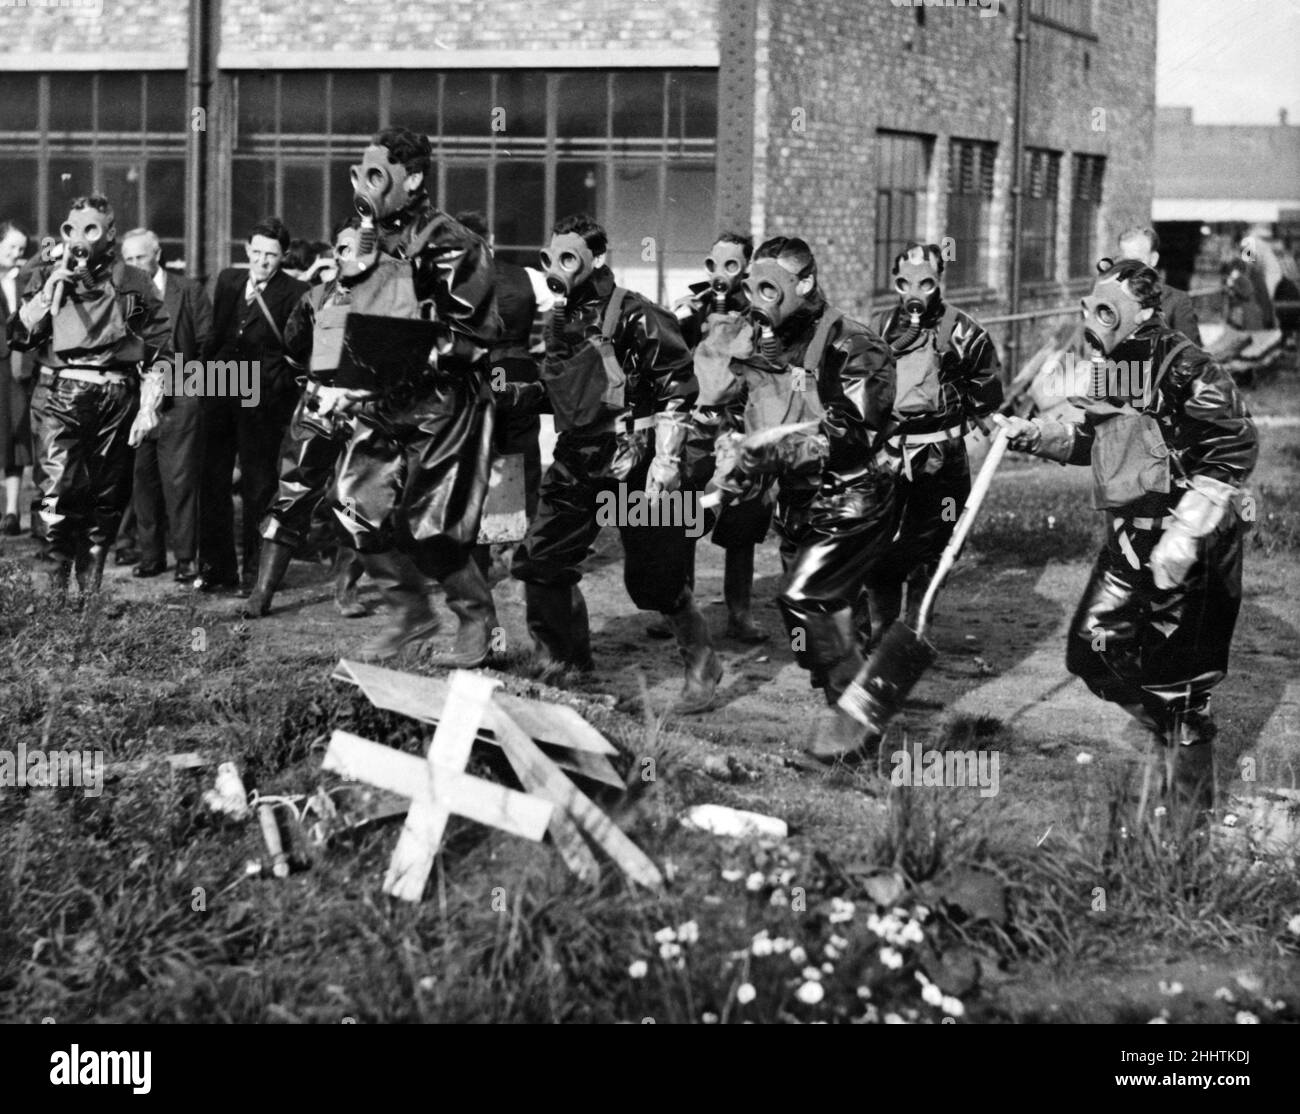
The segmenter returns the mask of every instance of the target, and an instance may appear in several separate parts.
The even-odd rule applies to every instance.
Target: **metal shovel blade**
[[[910,691],[937,656],[936,648],[925,638],[901,622],[895,621],[852,683],[845,689],[838,702],[838,707],[878,736],[882,736],[890,720],[897,714]]]

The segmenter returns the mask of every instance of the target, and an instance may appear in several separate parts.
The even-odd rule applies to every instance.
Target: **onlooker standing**
[[[207,359],[240,361],[247,370],[257,364],[259,390],[256,406],[243,406],[241,398],[204,398],[201,407],[202,450],[199,541],[200,569],[196,587],[205,592],[242,585],[250,590],[255,579],[260,545],[258,526],[277,490],[279,446],[294,411],[298,392],[293,369],[284,359],[284,330],[290,313],[309,286],[281,271],[281,264],[290,243],[289,231],[279,219],[271,216],[253,226],[246,248],[249,268],[227,268],[217,277],[213,300],[213,330],[207,346]],[[236,565],[233,504],[233,471],[238,455],[242,509],[242,579]]]
[[[135,458],[133,503],[136,515],[136,542],[141,555],[133,575],[141,578],[154,577],[166,569],[167,534],[169,526],[176,557],[175,581],[185,584],[197,578],[198,512],[200,468],[200,398],[182,393],[164,397],[158,429],[138,447]],[[212,306],[200,282],[167,271],[161,264],[161,246],[156,234],[146,228],[128,231],[123,243],[123,260],[146,272],[165,307],[172,327],[171,346],[178,361],[199,359],[207,347],[212,327]]]
[[[0,224],[0,463],[4,470],[4,513],[0,523],[0,533],[11,536],[20,534],[19,500],[23,467],[33,461],[29,408],[35,355],[11,350],[6,335],[9,318],[19,310],[21,261],[29,241],[25,231],[13,222],[3,220]],[[33,527],[39,518],[33,512]]]
[[[1198,318],[1192,301],[1188,294],[1161,281],[1161,312],[1169,326],[1189,339],[1199,347],[1202,343]],[[1159,236],[1151,227],[1132,227],[1120,234],[1118,244],[1122,257],[1140,261],[1155,270],[1159,259]]]

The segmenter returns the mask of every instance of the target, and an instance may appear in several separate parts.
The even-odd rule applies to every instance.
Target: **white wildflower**
[[[677,928],[677,938],[683,943],[688,944],[692,944],[697,942],[699,938],[699,932],[697,923],[693,920],[684,923]]]
[[[756,871],[750,874],[746,880],[746,889],[751,892],[756,892],[762,888],[766,881],[765,877],[762,872]]]
[[[800,986],[796,993],[796,997],[802,1002],[809,1005],[815,1005],[823,1000],[825,992],[820,982],[814,981],[807,981]]]
[[[677,939],[676,933],[671,927],[666,927],[657,931],[653,937],[656,943],[662,944],[671,942]]]
[[[743,983],[737,988],[736,995],[736,1000],[742,1005],[746,1005],[752,1002],[756,996],[756,989],[751,983]]]
[[[632,962],[628,968],[628,975],[634,979],[640,979],[645,977],[648,971],[648,965],[645,960],[638,959]]]

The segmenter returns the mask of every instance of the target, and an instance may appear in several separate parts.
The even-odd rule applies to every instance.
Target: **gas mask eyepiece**
[[[595,271],[595,258],[584,238],[576,233],[567,232],[553,236],[549,249],[542,249],[539,254],[547,287],[558,301],[566,301]]]
[[[1081,300],[1084,339],[1095,352],[1103,356],[1110,356],[1151,314],[1145,311],[1129,284],[1112,274],[1099,276],[1092,292]],[[1111,260],[1104,260],[1098,265],[1108,271],[1112,268]]]

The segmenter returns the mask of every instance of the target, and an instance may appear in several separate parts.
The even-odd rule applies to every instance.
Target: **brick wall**
[[[877,128],[935,135],[927,232],[934,240],[944,234],[947,149],[949,138],[990,140],[999,144],[991,218],[1001,233],[992,237],[994,292],[965,299],[976,311],[989,314],[1005,308],[1011,224],[1010,192],[1015,80],[1015,6],[1004,1],[998,16],[984,17],[976,7],[924,8],[923,26],[914,9],[883,0],[818,0],[815,20],[807,7],[774,0],[735,0],[752,8],[756,42],[753,84],[766,110],[752,123],[756,150],[749,206],[728,194],[720,220],[733,221],[748,208],[759,235],[800,233],[814,244],[828,296],[850,313],[866,316],[872,303]],[[1071,153],[1103,154],[1108,157],[1098,243],[1105,251],[1123,225],[1149,218],[1152,189],[1152,136],[1154,119],[1155,0],[1099,0],[1099,41],[1032,23],[1026,143],[1063,152],[1058,215],[1058,282],[1033,290],[1021,308],[1069,303],[1081,284],[1064,282],[1069,216]],[[722,37],[745,26],[742,16],[724,8]],[[723,153],[736,149],[720,137],[720,179],[730,174]],[[720,130],[735,126],[729,106],[722,104]],[[1031,344],[1043,329],[1028,328],[1024,343]]]
[[[222,0],[222,46],[247,51],[318,51],[344,54],[425,50],[508,50],[601,49],[633,52],[652,49],[712,48],[716,45],[715,10],[718,0],[482,0],[400,0],[378,5],[369,0]],[[152,51],[184,55],[187,0],[103,0],[103,15],[72,7],[35,9],[0,6],[0,55],[74,54]]]

